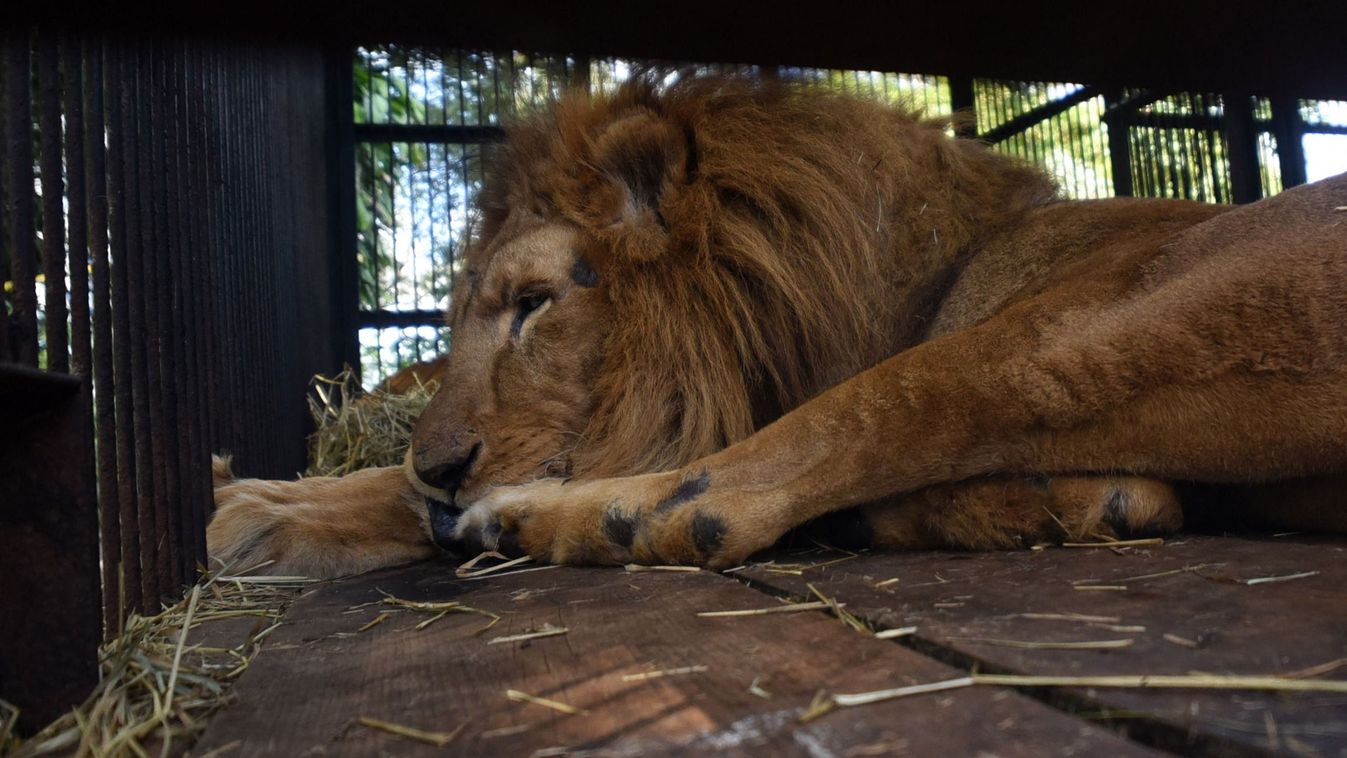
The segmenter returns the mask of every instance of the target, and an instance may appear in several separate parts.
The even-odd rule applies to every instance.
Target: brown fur
[[[1331,209],[1344,203],[1347,180],[1299,190],[1239,211],[1172,201],[1062,202],[1044,175],[972,142],[949,140],[942,125],[871,103],[789,86],[715,79],[679,84],[664,94],[637,82],[610,98],[573,97],[513,130],[481,199],[483,224],[454,297],[455,350],[444,369],[445,387],[421,419],[411,459],[419,492],[470,507],[456,534],[490,548],[502,529],[533,555],[559,561],[681,560],[719,565],[735,562],[816,516],[870,502],[864,513],[881,545],[1003,547],[1036,540],[1177,527],[1177,500],[1162,480],[1261,481],[1347,470],[1340,434],[1346,427],[1347,305],[1342,294],[1344,225]],[[390,491],[370,508],[406,510],[408,486],[384,469]],[[615,512],[635,525],[633,544],[616,546],[603,527]],[[314,532],[279,551],[324,551],[327,536]],[[501,487],[561,474],[591,481]],[[212,550],[240,554],[212,525]],[[582,260],[598,281],[582,285],[571,270]]]

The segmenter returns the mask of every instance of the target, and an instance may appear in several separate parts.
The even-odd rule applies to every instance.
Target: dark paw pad
[[[718,517],[698,512],[693,519],[691,527],[691,536],[694,544],[703,556],[710,556],[717,552],[723,543],[727,530],[723,521]]]
[[[606,510],[603,520],[603,527],[606,538],[612,543],[624,549],[630,549],[633,543],[637,526],[636,518],[623,512],[618,506],[612,505]]]
[[[670,495],[657,503],[654,510],[658,513],[662,513],[691,502],[707,491],[710,483],[710,476],[708,471],[703,469],[697,476],[683,481],[678,486]]]
[[[511,530],[502,532],[499,537],[497,545],[497,551],[509,558],[515,558],[522,557],[526,554],[521,545],[519,539],[518,531]]]

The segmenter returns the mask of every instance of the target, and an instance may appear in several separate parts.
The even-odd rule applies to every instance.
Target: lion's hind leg
[[[1173,532],[1182,525],[1182,513],[1174,487],[1158,480],[1129,476],[1064,476],[1048,478],[1003,475],[935,486],[892,500],[860,507],[848,529],[852,535],[864,530],[874,548],[906,548],[1010,549],[1063,541],[1097,541]]]

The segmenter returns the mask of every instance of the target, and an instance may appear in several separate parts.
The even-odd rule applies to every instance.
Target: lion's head
[[[419,421],[409,459],[422,482],[463,507],[492,487],[552,476],[614,476],[678,467],[734,443],[817,393],[917,340],[933,302],[913,294],[935,289],[947,266],[981,235],[1053,194],[1050,182],[976,145],[947,139],[942,124],[862,100],[792,86],[735,79],[695,79],[663,88],[638,80],[610,96],[571,95],[513,130],[498,151],[478,203],[482,221],[451,300],[452,349],[439,392]]]

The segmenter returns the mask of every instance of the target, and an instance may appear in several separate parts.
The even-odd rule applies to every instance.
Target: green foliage
[[[357,227],[357,263],[359,275],[359,299],[362,307],[372,309],[380,308],[380,273],[395,265],[394,257],[381,245],[381,235],[391,232],[397,223],[393,198],[398,172],[413,168],[424,168],[427,155],[424,145],[359,142],[356,149]],[[407,69],[407,56],[392,49],[380,56],[357,51],[354,67],[355,119],[357,123],[424,123],[427,110],[425,100],[412,96],[407,78],[397,75]]]

